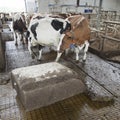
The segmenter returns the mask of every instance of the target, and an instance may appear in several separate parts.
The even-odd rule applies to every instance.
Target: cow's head
[[[70,46],[74,44],[74,41],[72,32],[67,32],[64,36],[62,40],[62,42],[59,49],[59,52],[62,52],[68,48],[70,48]]]
[[[51,23],[52,26],[56,31],[60,31],[60,34],[62,34],[66,32],[66,31],[70,31],[71,29],[71,25],[69,21],[67,20],[56,19],[58,18],[54,19],[53,19]]]
[[[63,23],[63,27],[60,32],[62,34],[70,31],[71,29],[71,25],[69,21],[68,20]]]
[[[89,25],[86,19],[84,19],[86,18],[80,15],[76,15],[78,16],[73,16],[69,17],[69,21],[71,22],[71,31],[66,32],[62,40],[61,46],[60,47],[60,51],[64,51],[65,49],[73,47],[73,45],[80,45],[84,43],[84,41],[89,40],[90,40],[90,30]]]
[[[22,33],[27,31],[26,23],[20,18],[21,19],[19,19],[15,21],[13,21],[13,29],[16,30],[17,30]]]

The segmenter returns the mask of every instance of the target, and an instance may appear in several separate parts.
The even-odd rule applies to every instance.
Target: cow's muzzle
[[[73,40],[75,38],[74,33],[72,30],[67,32],[64,34]]]

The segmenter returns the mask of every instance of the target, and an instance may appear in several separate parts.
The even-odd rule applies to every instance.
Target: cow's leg
[[[24,39],[24,34],[21,33],[21,36],[20,41],[23,43],[21,44],[25,44]]]
[[[75,48],[76,60],[77,61],[79,61],[79,55],[80,49],[79,51],[79,46],[76,46]]]
[[[27,44],[28,44],[28,40],[27,33],[26,31],[23,35],[24,39],[24,43]]]
[[[45,46],[39,45],[38,44],[39,53],[38,58],[39,62],[41,60],[43,48]]]
[[[67,56],[69,52],[70,49],[69,48],[65,50],[65,56]]]
[[[24,34],[20,33],[20,41],[23,41],[23,35]]]
[[[42,54],[42,50],[43,49],[39,50],[39,53],[38,60],[41,60]]]
[[[78,62],[79,60],[79,55],[80,51],[84,48],[84,44],[79,46],[78,45],[76,46],[75,47],[76,61]]]
[[[86,60],[87,53],[89,46],[89,42],[87,41],[85,41],[84,53],[83,58],[83,62],[87,61]]]
[[[31,42],[29,40],[28,45],[28,49],[30,54],[33,60],[35,57],[34,56],[31,48],[32,48]]]
[[[63,50],[61,50],[61,46],[63,38],[65,35],[66,34],[62,34],[60,38],[60,39],[57,49],[58,53],[57,51],[57,56],[55,60],[55,62],[58,62],[62,54],[65,49]]]
[[[14,35],[15,45],[17,46],[18,45],[17,38],[17,34],[14,30]]]
[[[23,44],[28,44],[28,39],[26,34],[28,33],[22,33],[21,36],[21,40]]]
[[[62,52],[57,52],[57,56],[55,62],[58,62],[62,54]]]

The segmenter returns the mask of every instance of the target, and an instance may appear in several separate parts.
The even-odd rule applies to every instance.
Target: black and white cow
[[[26,37],[25,32],[27,32],[27,29],[24,15],[20,14],[21,13],[16,13],[13,17],[13,28],[15,39],[15,45],[18,45],[18,41],[17,40],[19,39],[17,39],[19,35],[21,41],[24,43],[25,41],[23,40],[27,38]]]
[[[69,21],[61,18],[55,18],[47,16],[42,16],[40,15],[36,16],[36,15],[31,19],[27,34],[28,36],[28,48],[30,53],[32,57],[37,57],[39,61],[41,58],[42,52],[42,48],[45,46],[52,46],[56,47],[57,51],[59,51],[60,46],[62,42],[62,38],[63,38],[66,32],[71,30],[71,25]],[[39,45],[39,56],[37,56],[33,50],[34,46],[36,46]],[[57,60],[59,56],[59,55],[58,53],[56,60],[57,62]]]

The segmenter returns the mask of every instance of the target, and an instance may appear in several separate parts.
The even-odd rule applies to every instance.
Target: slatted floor
[[[114,102],[116,103],[108,102],[92,102],[89,98],[89,97],[83,94],[80,94],[70,98],[56,103],[43,108],[37,109],[33,111],[27,112],[25,112],[25,111],[18,99],[17,97],[16,99],[16,94],[14,90],[11,88],[11,84],[9,83],[6,87],[6,84],[4,87],[4,85],[0,87],[0,90],[2,94],[2,96],[0,99],[0,108],[1,120],[119,120],[120,118],[120,106],[119,101]]]
[[[80,94],[67,99],[39,109],[33,110],[35,111],[25,112],[25,111],[19,100],[16,96],[16,93],[14,89],[12,88],[11,83],[6,84],[8,85],[1,85],[0,88],[0,120],[120,120],[120,100],[119,95],[114,101],[108,102],[92,102],[88,95],[84,94]],[[40,64],[40,62],[35,61],[30,58],[28,51],[26,47],[21,45],[17,47],[14,46],[14,42],[12,40],[11,42],[7,42],[6,47],[7,68],[7,72],[8,70],[9,72],[13,69],[19,67],[32,65],[36,64]],[[60,60],[61,64],[65,64],[65,62],[64,60]],[[51,59],[50,58],[51,62],[54,58],[53,59],[50,55]],[[45,57],[42,58],[45,59]]]

